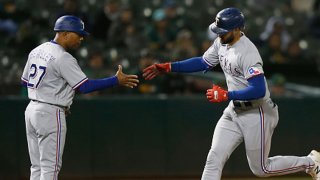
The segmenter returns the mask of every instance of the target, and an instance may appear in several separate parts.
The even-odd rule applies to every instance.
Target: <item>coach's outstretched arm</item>
[[[154,78],[160,74],[172,72],[183,72],[188,73],[201,71],[210,69],[211,67],[206,63],[202,57],[194,57],[192,58],[175,62],[171,62],[155,64],[149,66],[143,70],[143,76],[146,80],[150,80]]]
[[[125,86],[131,88],[132,88],[136,87],[139,82],[138,77],[137,75],[129,75],[122,72],[122,66],[120,65],[119,64],[117,73],[113,76],[108,78],[92,80],[88,80],[83,83],[83,84],[78,87],[79,91],[83,93],[89,93],[95,91],[104,89],[118,85]]]

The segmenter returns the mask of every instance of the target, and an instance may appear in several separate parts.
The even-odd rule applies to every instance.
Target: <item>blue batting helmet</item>
[[[244,28],[244,24],[245,22],[243,13],[238,9],[236,8],[230,7],[232,8],[226,8],[222,10],[216,15],[215,22],[210,25],[209,27],[211,31],[219,35],[222,35],[236,28]]]
[[[58,32],[65,31],[70,32],[74,32],[82,36],[86,36],[90,34],[89,33],[85,31],[84,24],[84,22],[79,18],[75,16],[69,15],[64,15],[66,16],[62,16],[56,20],[54,28],[54,31]]]

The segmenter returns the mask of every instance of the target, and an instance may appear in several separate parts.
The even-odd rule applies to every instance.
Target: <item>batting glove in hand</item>
[[[167,73],[171,72],[171,64],[169,63],[161,63],[159,64],[154,64],[150,66],[146,67],[148,68],[143,69],[143,76],[146,80],[150,80],[159,75],[160,74]]]
[[[223,89],[219,86],[215,85],[213,85],[212,89],[208,89],[206,94],[207,98],[209,101],[214,103],[216,102],[220,102],[227,101],[228,99],[228,91],[227,91]]]

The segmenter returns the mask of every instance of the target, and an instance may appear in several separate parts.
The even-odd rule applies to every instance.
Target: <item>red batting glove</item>
[[[214,103],[216,102],[220,102],[227,101],[228,99],[228,91],[227,91],[216,85],[213,85],[212,89],[208,89],[206,94],[207,98],[209,101]]]
[[[171,72],[171,63],[162,63],[158,64],[154,64],[150,66],[146,67],[148,68],[143,69],[143,76],[146,80],[150,80],[159,75],[160,74],[167,73]]]

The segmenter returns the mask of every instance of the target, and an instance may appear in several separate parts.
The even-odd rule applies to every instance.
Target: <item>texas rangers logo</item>
[[[81,21],[81,29],[84,30],[85,26],[84,28],[84,23],[85,22]]]
[[[261,74],[261,71],[256,67],[251,67],[251,69],[250,67],[248,71],[250,75],[257,75]]]
[[[215,23],[217,26],[219,22],[219,18],[216,17],[215,21],[216,19]]]

